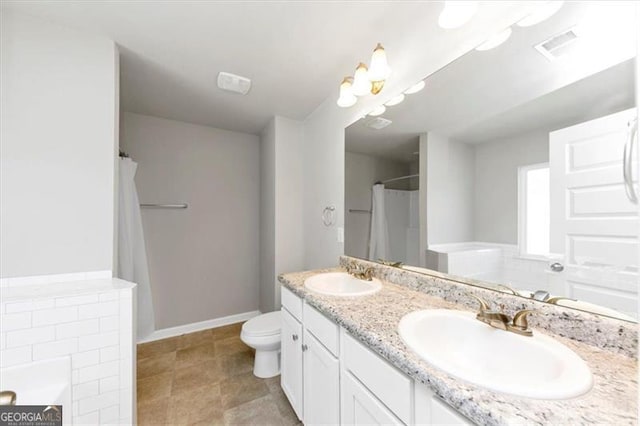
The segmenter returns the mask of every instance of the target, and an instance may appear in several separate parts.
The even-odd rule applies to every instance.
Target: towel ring
[[[336,210],[335,206],[331,205],[324,208],[322,214],[322,220],[323,224],[327,227],[331,226],[335,224],[335,210]]]

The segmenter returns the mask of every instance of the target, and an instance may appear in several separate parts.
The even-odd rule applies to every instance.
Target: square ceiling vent
[[[251,80],[245,77],[240,76],[233,74],[225,72],[220,72],[218,75],[217,82],[218,88],[223,90],[241,94],[246,95],[249,91],[251,87]]]
[[[377,118],[372,119],[365,123],[365,126],[371,129],[378,130],[380,130],[392,124],[391,120],[380,117],[375,117]]]
[[[542,42],[534,46],[537,51],[550,61],[552,61],[565,54],[569,51],[573,43],[578,39],[579,35],[577,28],[573,27],[553,36]]]

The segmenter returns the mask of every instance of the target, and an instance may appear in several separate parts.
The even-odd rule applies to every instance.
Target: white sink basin
[[[513,395],[541,399],[565,399],[579,396],[592,388],[592,375],[586,363],[576,354],[564,345],[549,337],[534,331],[533,338],[494,328],[475,319],[475,314],[470,312],[437,309],[411,312],[401,319],[398,329],[402,340],[424,360],[458,378],[488,389]]]
[[[333,272],[318,274],[306,279],[304,283],[305,287],[315,292],[327,295],[336,296],[360,296],[372,294],[380,290],[382,286],[380,281],[374,277],[371,281],[357,279],[345,272]]]

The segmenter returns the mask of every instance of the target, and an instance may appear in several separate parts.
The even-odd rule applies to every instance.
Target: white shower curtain
[[[369,260],[383,259],[388,260],[389,246],[388,230],[385,206],[385,192],[383,184],[375,184],[372,189],[371,229],[370,233],[369,252]]]
[[[137,164],[129,158],[119,158],[119,205],[118,228],[118,277],[137,284],[137,333],[138,339],[143,339],[155,330],[153,307],[145,244],[139,202],[134,180]]]

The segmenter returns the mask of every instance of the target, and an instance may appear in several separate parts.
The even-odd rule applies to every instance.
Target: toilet
[[[275,311],[269,313],[263,314],[253,318],[243,324],[240,339],[247,345],[255,349],[255,357],[253,373],[256,377],[263,378],[268,378],[276,376],[280,373],[281,326],[281,311]]]

